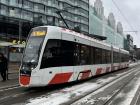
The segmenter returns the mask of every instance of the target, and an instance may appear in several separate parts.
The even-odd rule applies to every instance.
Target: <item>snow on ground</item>
[[[99,93],[99,92],[106,91],[104,90],[111,86],[118,81],[122,80],[122,79],[131,74],[131,72],[126,75],[122,76],[120,74],[118,75],[121,76],[119,79],[117,79],[109,84],[108,84],[105,86],[101,88],[95,92],[90,94],[76,102],[71,105],[84,105],[85,103],[88,104],[89,102],[90,105],[95,104],[93,103],[99,100],[106,100],[110,98],[111,96],[112,98],[112,94],[105,97],[101,97],[97,99],[96,98],[94,99],[93,100],[92,96]],[[118,90],[118,89],[114,91],[113,90],[113,94],[117,92]],[[106,82],[102,79],[102,80],[100,79],[102,82]],[[123,72],[122,74],[124,74]],[[134,72],[134,71],[133,70],[133,72]],[[109,80],[109,79],[108,78],[108,80]],[[111,80],[110,79],[110,81],[111,81]]]
[[[140,81],[139,83],[140,79],[140,76],[139,79],[134,83],[133,87],[134,88],[130,90],[127,94],[123,93],[118,94],[116,98],[117,98],[121,97],[119,98],[125,97],[125,101],[124,99],[121,103],[118,104],[121,105],[130,105],[138,89],[140,85]],[[137,101],[137,100],[136,99],[136,101]]]
[[[50,94],[52,95],[46,95],[46,96],[44,95],[33,99],[29,99],[27,104],[25,105],[58,105],[71,100],[76,97],[83,95],[86,93],[90,92],[95,90],[104,84],[118,77],[119,76],[121,75],[119,74],[117,75],[116,76],[103,79],[99,79],[99,80],[95,82],[97,83],[82,83],[84,84],[74,86],[67,88],[61,90],[56,93]],[[97,100],[95,100],[91,100],[88,102],[93,103],[95,103],[93,102]],[[130,64],[130,66],[134,66],[138,64],[136,63],[134,64]],[[122,75],[125,73],[120,74]],[[88,99],[83,100],[85,101]]]
[[[137,62],[128,64],[130,65],[128,66],[131,67],[138,65],[139,63],[140,65],[140,61]]]
[[[52,94],[46,97],[43,96],[35,99],[30,99],[29,102],[31,102],[26,105],[58,105],[64,102],[66,102],[72,99],[73,98],[83,94],[88,91],[94,90],[95,89],[99,87],[100,85],[96,83],[84,83],[84,84],[76,86],[74,86],[70,88],[63,89],[57,93]]]
[[[25,105],[58,105],[65,102],[69,101],[76,97],[83,95],[88,92],[96,90],[98,88],[104,84],[116,78],[117,76],[115,77],[111,77],[104,79],[100,79],[97,81],[95,82],[97,83],[85,83],[80,85],[74,86],[67,88],[61,90],[56,93],[54,93],[48,96],[43,95],[43,96],[33,99],[28,100],[29,102],[29,103]]]

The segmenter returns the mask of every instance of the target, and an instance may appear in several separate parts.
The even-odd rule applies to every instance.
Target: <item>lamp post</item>
[[[22,23],[20,19],[19,21],[19,42],[21,42],[22,38],[21,39],[22,35],[21,37],[22,33]]]
[[[21,10],[20,14],[19,25],[19,42],[21,42],[22,38],[22,20],[21,22],[22,16],[22,12],[23,4],[23,0],[22,1],[21,9],[20,12]]]

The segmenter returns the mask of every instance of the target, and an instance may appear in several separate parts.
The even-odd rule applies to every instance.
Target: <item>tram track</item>
[[[136,78],[136,75],[140,74],[140,72],[137,73],[132,77],[122,86],[108,99],[103,105],[110,105],[110,104],[115,97],[127,86],[130,82]]]
[[[109,85],[111,85],[118,81],[123,79],[124,78],[129,77],[130,74],[131,76],[137,74],[137,69],[139,68],[135,68],[130,71],[119,76],[120,77],[115,78],[107,83],[104,84],[98,88],[94,90],[87,92],[87,93],[75,98],[76,99],[74,99],[60,105],[67,105],[65,104],[70,105],[77,105],[74,103],[76,103],[83,98],[90,95],[90,94],[94,94],[95,92],[95,95],[97,91],[101,91],[101,90]],[[129,80],[133,80],[135,76],[132,77],[132,78],[128,80],[128,82],[121,87],[121,88],[116,91],[116,94],[115,92],[114,94],[110,99],[105,102],[106,103],[102,105],[108,105],[108,104],[112,99],[113,98],[117,95],[118,92],[119,93],[123,88],[124,86],[125,88],[126,84],[127,84],[131,81]]]

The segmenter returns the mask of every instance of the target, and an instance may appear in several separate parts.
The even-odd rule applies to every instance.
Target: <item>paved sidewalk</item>
[[[8,70],[8,79],[10,79],[3,82],[2,79],[1,74],[0,77],[0,89],[6,88],[9,87],[15,86],[19,84],[18,82],[19,70],[20,64],[18,63],[9,63]]]

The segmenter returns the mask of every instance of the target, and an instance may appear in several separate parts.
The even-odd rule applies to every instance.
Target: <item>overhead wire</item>
[[[129,23],[128,19],[126,18],[124,14],[121,10],[117,4],[114,0],[112,0],[113,3],[120,13],[127,23],[132,30],[133,30],[133,26]]]
[[[113,3],[120,13],[129,26],[132,30],[135,31],[133,27],[129,22],[128,19],[127,19],[122,11],[114,0],[112,0]],[[140,39],[140,37],[138,37],[137,33],[138,33],[138,31],[133,33],[135,33],[135,36],[139,38]]]

